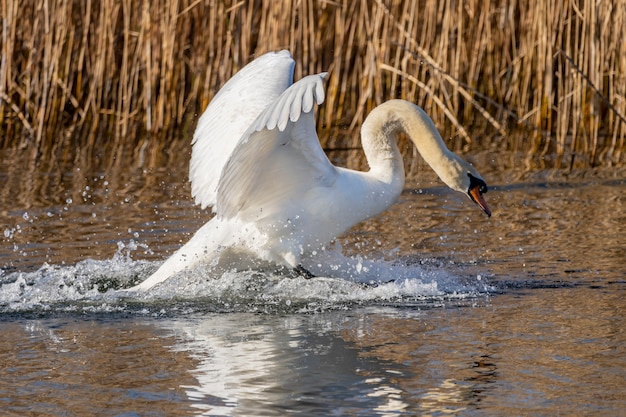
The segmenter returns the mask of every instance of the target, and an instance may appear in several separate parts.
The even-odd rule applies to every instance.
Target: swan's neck
[[[446,147],[433,122],[421,108],[407,101],[401,100],[390,100],[375,108],[368,116],[361,128],[362,145],[371,169],[370,173],[381,181],[402,188],[404,183],[404,167],[401,154],[396,143],[397,133],[404,132],[411,139],[420,154],[446,184],[450,185],[450,176],[446,167],[450,165],[455,157]]]

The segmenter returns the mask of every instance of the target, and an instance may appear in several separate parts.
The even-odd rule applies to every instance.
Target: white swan
[[[374,108],[361,127],[362,146],[371,169],[366,173],[333,166],[321,148],[316,132],[313,108],[324,101],[323,73],[306,77],[292,85],[294,62],[288,50],[263,55],[249,64],[229,80],[214,98],[200,119],[194,135],[190,171],[193,197],[203,207],[212,206],[216,216],[198,230],[191,240],[170,257],[151,277],[129,290],[147,290],[181,271],[194,268],[198,263],[211,261],[227,252],[248,256],[288,267],[307,275],[300,263],[302,256],[319,248],[356,224],[389,208],[402,192],[405,178],[402,158],[395,141],[396,132],[406,132],[424,159],[450,188],[466,194],[490,217],[490,211],[482,196],[487,190],[485,182],[472,166],[447,149],[432,121],[420,107],[404,100],[392,100]]]

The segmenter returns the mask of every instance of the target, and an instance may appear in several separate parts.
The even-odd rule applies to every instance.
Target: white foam
[[[319,278],[308,279],[291,276],[283,271],[229,270],[213,265],[203,266],[193,271],[177,275],[146,293],[130,293],[114,289],[126,288],[147,277],[159,263],[132,260],[130,255],[139,248],[132,241],[126,245],[120,244],[117,254],[110,260],[86,260],[70,266],[45,264],[36,272],[13,272],[0,275],[0,311],[51,310],[101,312],[125,310],[131,304],[135,312],[150,313],[172,310],[180,311],[180,305],[194,305],[198,308],[220,311],[312,311],[331,308],[348,308],[352,304],[369,304],[422,300],[461,299],[488,292],[484,279],[460,279],[459,270],[451,271],[438,265],[403,264],[396,261],[343,255],[340,248],[320,252],[305,265]]]

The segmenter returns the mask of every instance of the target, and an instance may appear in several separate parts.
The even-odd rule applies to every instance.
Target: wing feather
[[[284,213],[286,205],[293,204],[295,208],[306,193],[312,188],[330,186],[334,182],[337,172],[322,149],[317,136],[313,109],[314,103],[320,104],[324,101],[323,79],[326,73],[306,77],[292,85],[260,115],[234,150],[224,169],[219,183],[216,209],[218,216],[229,218],[238,216],[243,220],[257,220],[270,216],[277,211]]]
[[[216,205],[218,182],[223,168],[239,140],[268,105],[276,100],[292,83],[295,63],[288,50],[265,54],[251,62],[229,80],[215,96],[199,120],[192,142],[192,152],[190,164],[190,176],[192,196],[202,208]]]

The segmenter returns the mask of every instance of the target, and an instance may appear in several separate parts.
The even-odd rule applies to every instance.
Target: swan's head
[[[490,218],[491,212],[483,196],[488,190],[487,184],[474,167],[453,153],[449,152],[448,154],[451,160],[446,169],[442,172],[438,172],[443,181],[451,188],[467,195],[472,201],[478,205],[485,214]]]
[[[475,202],[483,211],[489,217],[491,216],[491,212],[482,195],[487,192],[488,188],[485,182],[482,178],[474,176],[474,175],[468,172],[467,175],[469,179],[469,184],[467,189],[467,193],[471,200]]]

